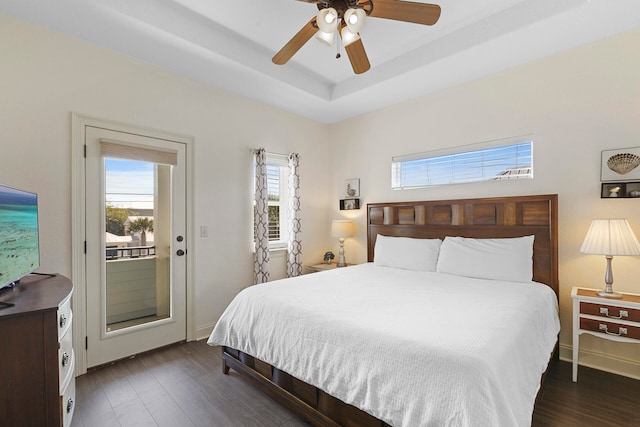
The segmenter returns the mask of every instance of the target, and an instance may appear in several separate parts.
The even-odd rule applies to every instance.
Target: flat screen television
[[[5,186],[0,184],[0,289],[15,284],[24,276],[35,271],[40,266],[39,247],[38,206],[37,194]]]

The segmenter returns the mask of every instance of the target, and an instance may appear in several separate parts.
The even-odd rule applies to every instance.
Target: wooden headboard
[[[368,242],[368,260],[373,262],[375,242],[377,235],[420,238],[443,238],[447,236],[457,236],[479,238],[503,238],[535,235],[533,263],[533,280],[549,285],[558,294],[558,220],[557,195],[533,195],[508,197],[385,203],[367,204]]]

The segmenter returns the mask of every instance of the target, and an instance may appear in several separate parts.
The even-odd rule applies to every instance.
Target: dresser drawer
[[[58,351],[58,362],[59,374],[60,390],[61,392],[69,381],[68,377],[74,374],[72,369],[71,369],[74,364],[74,358],[72,330],[73,329],[69,328],[60,342],[60,347]]]
[[[62,427],[70,427],[72,419],[75,408],[76,399],[75,392],[76,392],[75,385],[75,378],[72,378],[64,391],[60,396],[60,400],[62,419]],[[71,367],[73,370],[73,362]]]
[[[640,322],[640,310],[636,309],[594,303],[580,302],[580,313],[585,314],[602,317],[604,318],[619,319],[635,322]]]
[[[592,331],[601,333],[605,335],[613,336],[617,336],[635,339],[640,339],[640,327],[634,326],[603,320],[596,320],[584,318],[580,318],[580,328],[584,330]]]
[[[69,297],[61,304],[57,312],[58,339],[59,341],[71,326],[72,322],[71,302],[71,298]]]

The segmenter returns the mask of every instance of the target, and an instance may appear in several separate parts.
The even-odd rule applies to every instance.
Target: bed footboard
[[[332,427],[348,426],[353,427],[391,427],[387,424],[351,405],[345,403],[333,397],[319,389],[300,380],[270,365],[240,351],[227,347],[222,347],[223,374],[228,374],[230,369],[234,370],[279,403],[291,410],[310,423],[315,426]]]

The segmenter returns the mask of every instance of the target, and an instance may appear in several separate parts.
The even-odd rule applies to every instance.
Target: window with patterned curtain
[[[266,192],[267,198],[268,226],[268,233],[269,249],[283,249],[287,248],[289,232],[288,221],[289,177],[288,156],[284,155],[269,153],[265,153]],[[256,226],[258,223],[256,216],[256,201],[254,198],[254,241],[256,238]],[[257,172],[257,164],[254,163],[254,172]]]
[[[300,211],[300,186],[299,163],[299,155],[296,153],[291,153],[288,159],[288,171],[289,175],[288,183],[289,187],[288,196],[288,240],[287,277],[293,277],[298,276],[302,274],[302,241]]]
[[[256,250],[266,248],[267,252],[274,249],[287,249],[287,276],[292,277],[302,274],[302,260],[299,187],[299,157],[297,153],[286,155],[263,152],[264,156],[262,165],[254,160],[255,185],[254,210],[254,242]],[[259,215],[266,205],[266,219],[263,223]],[[262,191],[256,191],[260,182],[263,186]],[[264,197],[264,204],[259,202],[258,196]],[[267,232],[265,241],[263,233],[266,228]],[[263,174],[262,178],[258,178],[259,173]],[[260,151],[256,149],[256,156]]]
[[[267,204],[268,196],[268,185],[266,161],[266,153],[262,148],[255,151],[255,166],[254,170],[255,174],[254,187],[254,240],[255,244],[254,263],[254,284],[269,282],[269,243],[268,220],[268,208]]]

